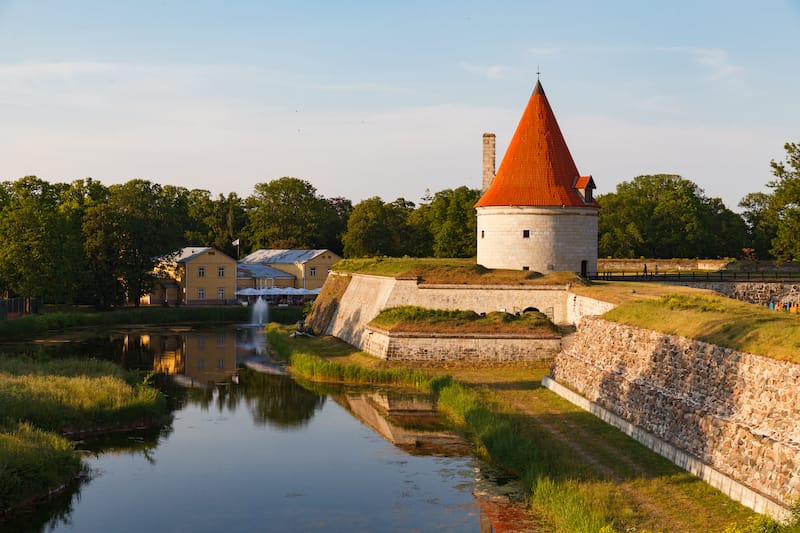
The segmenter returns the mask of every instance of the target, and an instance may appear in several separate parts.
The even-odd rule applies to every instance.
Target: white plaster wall
[[[599,316],[617,306],[611,303],[571,293],[567,295],[566,311],[567,313],[566,322],[579,326],[584,316]]]
[[[365,326],[383,309],[387,307],[386,303],[392,293],[396,282],[394,278],[380,276],[360,275],[353,275],[349,284],[341,299],[337,312],[325,330],[325,333],[335,336],[354,346],[364,349]]]
[[[597,272],[597,209],[572,207],[557,208],[537,207],[512,207],[477,207],[477,262],[485,267],[521,270],[525,267],[538,272],[564,271],[581,272],[581,261],[587,260],[587,271]],[[523,238],[523,230],[529,230],[530,238]]]

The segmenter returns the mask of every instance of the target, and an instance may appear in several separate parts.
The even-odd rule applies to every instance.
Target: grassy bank
[[[29,315],[15,319],[0,321],[0,341],[25,339],[51,331],[94,326],[131,325],[150,325],[196,323],[217,323],[245,322],[250,319],[250,309],[239,305],[223,306],[174,307],[170,308],[156,307],[125,308],[104,312],[74,311],[61,311],[36,315]],[[301,318],[304,312],[302,307],[271,307],[269,316],[273,321],[286,324],[295,322]]]
[[[115,364],[103,361],[73,360],[38,361],[27,358],[0,358],[0,513],[43,496],[67,484],[81,472],[81,463],[71,443],[57,434],[105,431],[164,422],[168,415],[165,399],[159,392],[133,374],[126,374]]]
[[[637,443],[620,432],[540,386],[541,376],[547,373],[547,366],[505,366],[499,367],[425,367],[417,381],[437,394],[438,407],[464,435],[472,441],[481,456],[519,476],[528,491],[530,507],[554,530],[566,532],[611,531],[751,532],[791,532],[799,529],[780,526],[732,501],[708,485]],[[396,379],[398,371],[409,371],[407,367],[378,360],[331,338],[287,338],[288,329],[272,328],[269,334],[270,341],[284,357],[292,361],[292,371],[313,379],[336,380],[343,376],[348,382],[376,382],[412,384],[414,380]],[[309,372],[304,366],[307,359],[313,360],[314,370]],[[295,357],[304,364],[294,367]]]
[[[65,438],[35,428],[29,424],[7,426],[5,431],[0,432],[0,525],[3,511],[42,497],[73,479],[82,471],[82,465],[79,457],[74,451],[72,443]]]
[[[490,333],[513,333],[550,336],[558,334],[558,329],[544,314],[537,312],[529,312],[516,315],[503,312],[493,312],[482,315],[473,311],[451,310],[435,310],[412,306],[383,309],[370,324],[392,332],[429,332]]]
[[[778,359],[800,363],[800,315],[773,311],[767,308],[711,294],[671,293],[659,297],[630,302],[619,306],[602,316],[606,319],[621,323],[671,334],[679,335],[742,351],[750,352]]]

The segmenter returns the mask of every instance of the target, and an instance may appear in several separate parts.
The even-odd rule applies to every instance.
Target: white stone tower
[[[571,271],[583,274],[597,271],[597,218],[599,206],[592,194],[595,185],[591,176],[580,176],[540,83],[536,85],[495,177],[476,205],[477,215],[477,263],[489,268],[529,270],[545,273],[553,271]]]

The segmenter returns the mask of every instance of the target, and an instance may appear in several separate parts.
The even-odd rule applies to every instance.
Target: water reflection
[[[299,383],[288,377],[260,373],[241,366],[247,361],[267,359],[263,331],[240,327],[201,331],[116,331],[97,339],[66,343],[40,344],[38,349],[52,348],[49,356],[86,355],[115,360],[127,368],[152,369],[166,376],[157,383],[169,398],[174,420],[164,427],[79,441],[75,446],[85,453],[92,472],[68,492],[0,527],[20,531],[138,531],[142,529],[212,531],[225,529],[258,530],[514,531],[509,522],[522,524],[524,509],[507,494],[495,492],[499,476],[488,475],[471,461],[469,447],[441,425],[430,398],[417,394],[396,394],[381,390]]]

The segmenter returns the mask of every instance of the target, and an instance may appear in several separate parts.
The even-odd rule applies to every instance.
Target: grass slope
[[[272,327],[269,334],[270,342],[279,346],[278,351],[293,361],[292,371],[309,376],[301,367],[294,367],[294,357],[300,353],[304,359],[315,359],[327,370],[310,378],[331,380],[342,374],[355,383],[358,379],[355,367],[361,367],[372,384],[384,377],[391,383],[397,383],[395,371],[413,371],[415,376],[426,375],[418,383],[437,392],[439,409],[446,412],[453,424],[472,440],[481,456],[519,476],[529,489],[529,503],[554,531],[569,532],[657,531],[749,533],[798,531],[797,526],[781,526],[732,501],[713,488],[642,446],[619,431],[540,386],[541,376],[549,372],[545,365],[463,366],[427,366],[422,370],[373,358],[333,338],[288,338],[290,330]],[[412,380],[398,380],[413,385]]]
[[[777,311],[772,311],[767,308],[731,299],[712,293],[699,294],[684,293],[680,294],[668,294],[655,298],[635,301],[621,305],[603,315],[606,319],[629,325],[682,336],[742,351],[754,353],[777,359],[800,363],[800,315]]]
[[[452,310],[434,310],[411,306],[383,309],[369,324],[394,332],[430,332],[487,333],[491,334],[512,333],[545,336],[549,337],[558,336],[558,329],[544,314],[537,312],[530,312],[517,315],[501,312],[494,312],[481,315],[472,311]]]

